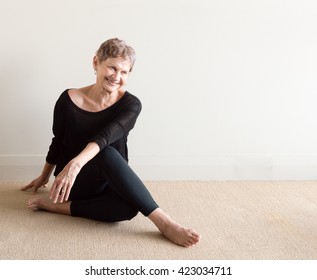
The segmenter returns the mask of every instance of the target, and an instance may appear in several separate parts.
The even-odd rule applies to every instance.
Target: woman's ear
[[[98,60],[97,56],[94,56],[93,61],[93,67],[95,72],[97,69],[98,64],[99,60]]]

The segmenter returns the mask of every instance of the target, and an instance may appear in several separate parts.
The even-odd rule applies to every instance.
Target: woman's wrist
[[[43,178],[44,179],[48,181],[55,167],[55,166],[56,165],[52,164],[46,162],[41,174],[41,175]]]
[[[72,169],[79,172],[84,165],[85,165],[84,161],[83,161],[78,157],[76,157],[72,160],[71,160],[69,164],[70,164],[70,169]]]

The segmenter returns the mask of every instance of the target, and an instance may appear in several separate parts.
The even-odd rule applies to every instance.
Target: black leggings
[[[144,215],[147,216],[158,207],[158,206],[145,186],[116,149],[107,146],[94,158],[84,166],[78,175],[72,188],[69,199],[71,203],[70,207],[72,216],[78,216],[108,222],[114,222],[118,221],[129,220],[136,216],[139,211]]]

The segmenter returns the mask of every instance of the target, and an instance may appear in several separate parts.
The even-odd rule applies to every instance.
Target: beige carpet
[[[188,259],[248,260],[255,259],[317,259],[317,182],[313,181],[304,182],[145,182],[162,208],[178,221],[194,228],[202,234],[203,238],[199,245],[188,249],[176,246],[163,238],[149,221],[140,214],[133,221],[112,224],[102,223],[86,219],[64,216],[41,211],[34,212],[25,208],[25,203],[30,195],[18,190],[26,182],[0,182],[0,219],[1,223],[0,240],[0,259],[34,259],[108,259],[117,260],[138,259],[160,260],[173,259],[177,260]]]

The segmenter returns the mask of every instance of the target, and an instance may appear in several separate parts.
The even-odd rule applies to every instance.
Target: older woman
[[[174,221],[158,206],[143,183],[128,165],[127,139],[129,132],[134,126],[141,109],[141,103],[139,99],[124,89],[126,82],[135,62],[135,51],[123,41],[115,38],[106,41],[101,45],[93,59],[93,65],[96,76],[96,83],[83,88],[65,90],[60,96],[55,105],[54,111],[53,132],[54,136],[47,155],[45,164],[41,175],[21,190],[31,189],[35,192],[49,181],[50,176],[54,169],[55,180],[51,188],[49,197],[37,197],[29,199],[27,206],[33,210],[41,209],[52,212],[110,222],[129,220],[136,216],[139,211],[153,222],[165,237],[179,245],[187,247],[197,243],[200,239],[200,235],[194,230],[185,228]]]

